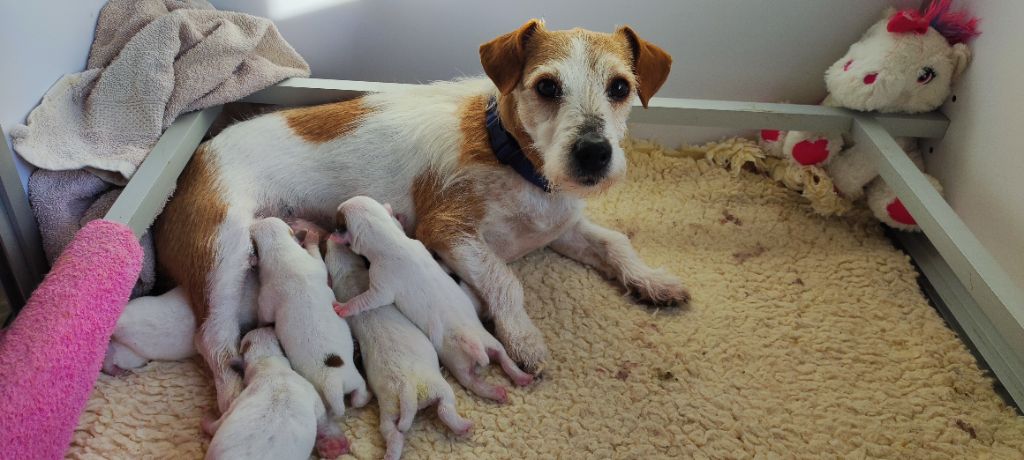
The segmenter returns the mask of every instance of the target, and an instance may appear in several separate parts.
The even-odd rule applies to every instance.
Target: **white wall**
[[[823,71],[880,16],[883,7],[903,0],[782,0],[762,1],[717,0],[647,0],[631,2],[616,0],[529,0],[508,2],[463,0],[211,0],[215,6],[274,18],[283,34],[309,62],[315,77],[411,83],[483,74],[478,59],[478,45],[516,28],[531,17],[543,17],[551,29],[578,27],[611,32],[617,25],[632,25],[642,37],[665,48],[675,59],[673,71],[659,96],[776,102],[817,103],[824,97]],[[634,136],[661,138],[666,144],[677,144],[683,139],[697,143],[736,133],[725,129],[663,127],[635,124],[630,127]],[[305,14],[293,14],[286,5],[311,6]]]
[[[947,199],[972,231],[1016,282],[1018,286],[1024,287],[1024,139],[1024,89],[1021,84],[1024,73],[1024,61],[1021,46],[1024,42],[1024,1],[977,0],[970,3],[971,10],[981,18],[982,35],[973,42],[974,60],[955,90],[956,102],[949,101],[942,109],[953,122],[945,137],[926,158],[927,167],[944,185]]]
[[[26,116],[40,102],[42,95],[64,74],[82,71],[85,66],[98,14],[106,0],[56,0],[34,1],[3,0],[0,4],[0,56],[2,60],[0,75],[0,122],[6,133],[14,124],[23,123]],[[19,160],[19,167],[24,183],[28,173],[28,166]],[[9,137],[4,140],[10,146]]]
[[[477,54],[478,45],[500,34],[511,31],[533,16],[545,18],[549,28],[581,27],[610,32],[618,25],[631,25],[645,38],[667,49],[675,58],[674,71],[662,91],[661,96],[766,101],[785,99],[795,102],[816,103],[825,94],[821,75],[892,1],[886,0],[779,0],[755,2],[732,0],[652,0],[631,2],[603,0],[529,0],[503,3],[466,0],[212,0],[217,7],[266,15],[275,20],[284,35],[309,62],[316,77],[414,83],[482,73]],[[321,8],[300,15],[282,14],[276,5],[289,4],[321,4]]]

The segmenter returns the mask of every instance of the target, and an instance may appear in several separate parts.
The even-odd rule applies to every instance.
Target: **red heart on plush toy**
[[[829,156],[828,143],[828,139],[822,139],[812,142],[809,140],[802,141],[796,144],[793,149],[792,154],[793,159],[798,163],[802,165],[815,165],[827,160]]]
[[[780,130],[761,130],[760,134],[762,139],[767,142],[775,142],[779,140],[780,134]]]
[[[916,221],[898,198],[887,205],[886,210],[890,217],[896,222],[907,225],[916,225]]]

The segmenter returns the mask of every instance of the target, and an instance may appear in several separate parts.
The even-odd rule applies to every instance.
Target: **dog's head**
[[[646,107],[649,100],[667,79],[672,58],[660,48],[642,39],[630,27],[622,27],[612,34],[598,33],[580,29],[548,31],[539,19],[528,22],[517,30],[480,46],[482,67],[501,93],[501,115],[503,124],[514,134],[519,131],[528,136],[532,148],[538,153],[541,170],[554,189],[586,194],[606,189],[624,174],[626,166],[620,142],[626,132],[626,121],[635,96]]]

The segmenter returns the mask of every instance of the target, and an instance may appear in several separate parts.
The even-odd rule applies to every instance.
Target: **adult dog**
[[[179,180],[178,188],[155,225],[156,246],[162,270],[186,288],[200,325],[195,344],[212,369],[220,410],[225,410],[241,389],[241,379],[229,366],[239,344],[242,287],[252,249],[249,227],[259,216],[300,217],[332,224],[338,204],[359,194],[389,203],[406,218],[408,231],[434,251],[482,296],[508,353],[528,370],[538,371],[548,355],[543,337],[525,313],[523,287],[506,263],[545,246],[613,277],[644,300],[662,304],[686,303],[690,297],[679,279],[643,264],[624,234],[595,225],[583,215],[584,198],[607,189],[624,175],[626,163],[620,144],[634,97],[645,105],[668,77],[672,57],[625,26],[608,35],[584,30],[548,31],[540,20],[532,21],[479,47],[482,65],[488,77],[437,83],[330,104],[275,112],[233,125],[199,148]]]

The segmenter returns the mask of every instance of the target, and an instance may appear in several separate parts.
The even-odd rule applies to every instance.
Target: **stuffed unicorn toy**
[[[912,10],[887,10],[882,19],[871,27],[850,49],[825,72],[825,80],[829,94],[822,105],[864,111],[918,113],[935,110],[949,97],[952,85],[963,72],[970,61],[970,51],[965,42],[978,35],[976,19],[962,12],[950,12],[950,0],[936,0],[923,12]],[[766,153],[799,165],[822,167],[831,178],[836,192],[851,201],[865,197],[869,208],[880,221],[894,228],[910,231],[919,230],[915,221],[888,185],[880,178],[869,154],[838,135],[813,132],[762,130],[759,142]],[[898,143],[923,172],[923,158],[914,138],[897,138]],[[935,179],[927,177],[941,193],[941,188]]]

